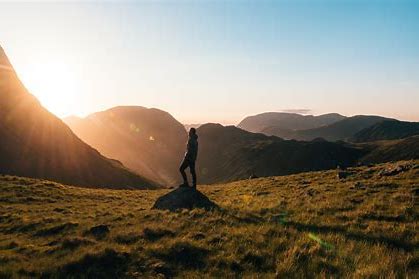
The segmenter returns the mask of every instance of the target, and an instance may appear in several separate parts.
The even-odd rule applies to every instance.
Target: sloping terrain
[[[369,163],[388,162],[401,160],[414,159],[419,159],[419,136],[413,136],[408,138],[399,140],[387,141],[382,141],[365,144],[361,145],[368,149],[372,150],[360,160],[364,163]]]
[[[290,140],[294,139],[294,140],[299,137],[298,135],[299,131],[288,129],[284,129],[280,127],[276,126],[269,126],[271,127],[267,127],[261,130],[260,133],[270,136],[274,136],[279,137],[283,139]]]
[[[124,168],[122,164],[116,161],[105,158],[97,151],[83,142],[59,119],[42,107],[38,100],[28,92],[17,76],[1,47],[0,50],[0,164],[0,173],[42,178],[80,186],[103,186],[115,188],[143,188],[154,187],[154,183],[135,174]]]
[[[292,131],[288,131],[278,130],[274,127],[271,127],[264,130],[261,132],[269,135],[273,135],[281,137],[281,135],[285,138],[305,141],[309,141],[313,140],[317,138],[322,138],[328,141],[338,141],[340,140],[347,141],[354,137],[354,135],[362,130],[371,126],[377,123],[387,120],[393,120],[379,116],[372,116],[358,115],[356,116],[349,117],[335,123],[317,128],[304,130]]]
[[[180,176],[178,170],[179,166],[184,154],[187,138],[187,134],[184,126],[175,119],[169,113],[156,109],[152,109],[136,106],[120,106],[101,112],[94,113],[83,119],[74,117],[65,119],[70,128],[84,141],[98,150],[106,156],[117,159],[131,169],[162,185],[169,186],[178,185],[180,181]]]
[[[274,127],[281,130],[288,131],[301,130],[317,128],[322,126],[329,125],[338,121],[345,119],[345,116],[335,113],[326,114],[317,116],[309,115],[302,115],[294,113],[269,112],[247,117],[240,122],[237,126],[242,129],[251,132],[261,132],[267,128]]]
[[[245,131],[233,126],[224,127],[218,124],[204,124],[197,131],[200,138],[199,142],[198,169],[198,183],[215,183],[232,181],[247,178],[251,176],[265,176],[282,175],[313,170],[321,170],[335,168],[339,166],[348,166],[352,165],[365,154],[365,150],[348,145],[321,141],[306,142],[286,141],[276,137],[269,137],[262,134],[256,134]]]
[[[391,121],[383,121],[364,129],[359,132],[355,134],[351,141],[356,142],[368,142],[386,140],[393,140],[407,138],[415,135],[419,135],[419,122]]]
[[[213,211],[197,210],[174,212],[150,210],[157,198],[170,190],[121,191],[97,189],[81,189],[45,181],[0,175],[0,277],[30,277],[142,278],[158,277],[203,278],[208,277],[227,278],[242,277],[257,278],[305,278],[309,277],[360,278],[415,278],[418,273],[419,254],[418,209],[419,161],[347,169],[347,179],[338,179],[336,171],[326,171],[239,181],[234,183],[198,187],[222,209]]]

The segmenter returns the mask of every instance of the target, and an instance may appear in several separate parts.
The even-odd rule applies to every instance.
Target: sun
[[[20,76],[23,82],[30,93],[37,97],[44,107],[59,117],[64,117],[74,114],[77,108],[77,95],[79,91],[78,85],[79,83],[76,71],[71,68],[71,64],[65,63],[62,61],[45,61],[42,63],[38,63],[29,65],[20,71]]]

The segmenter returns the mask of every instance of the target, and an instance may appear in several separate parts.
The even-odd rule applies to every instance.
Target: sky
[[[60,117],[72,115],[83,116],[119,105],[138,105],[166,110],[183,123],[219,122],[225,124],[236,124],[246,116],[268,111],[298,111],[316,115],[334,111],[345,115],[374,114],[419,122],[419,1],[395,0],[367,1],[332,0],[256,1],[101,1],[9,2],[0,1],[0,43],[26,86],[46,108]]]

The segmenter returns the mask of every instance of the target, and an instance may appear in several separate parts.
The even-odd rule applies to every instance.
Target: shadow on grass
[[[394,248],[399,249],[410,252],[418,248],[418,243],[411,243],[407,242],[397,239],[390,238],[385,236],[380,236],[368,235],[360,233],[354,232],[349,231],[341,227],[335,226],[329,226],[309,224],[305,224],[291,221],[287,221],[284,225],[287,227],[291,227],[299,231],[318,233],[335,233],[340,234],[349,239],[359,241],[363,241],[374,244],[382,244]]]
[[[72,229],[78,226],[78,224],[76,223],[66,223],[64,224],[58,225],[56,226],[41,230],[35,233],[34,236],[39,237],[45,237],[55,235]]]
[[[174,245],[167,249],[157,250],[152,251],[152,256],[164,261],[169,264],[178,268],[191,269],[201,269],[206,266],[206,262],[209,252],[207,249],[202,248],[198,247],[186,242],[179,242],[174,244]]]
[[[158,228],[156,229],[145,228],[143,231],[143,237],[147,240],[151,242],[153,242],[159,240],[164,237],[172,237],[176,234],[175,233],[169,230],[163,229]]]
[[[29,223],[19,224],[12,227],[6,230],[3,231],[8,234],[19,233],[27,233],[35,230],[39,227],[43,225],[43,223],[39,222],[32,222],[34,223]]]
[[[241,260],[240,263],[242,266],[247,266],[251,267],[249,268],[258,272],[267,272],[267,271],[271,272],[275,269],[275,264],[272,260],[273,257],[269,256],[271,255],[259,255],[252,252],[248,252]]]
[[[137,242],[141,239],[141,235],[133,234],[135,233],[131,233],[129,234],[117,235],[114,239],[114,241],[120,244],[129,245],[133,244]]]
[[[75,237],[77,238],[74,238],[64,239],[61,245],[60,249],[63,250],[74,250],[82,246],[91,245],[95,242],[93,242],[87,239],[79,238]]]
[[[125,253],[119,253],[110,249],[108,249],[103,252],[99,254],[91,255],[89,254],[80,259],[81,260],[66,265],[61,268],[56,275],[57,278],[119,278],[124,277],[128,269],[129,265],[131,261],[129,254]]]
[[[241,223],[251,224],[267,222],[273,222],[282,224],[283,226],[293,228],[299,231],[311,233],[334,233],[343,235],[345,238],[357,241],[362,241],[374,244],[381,244],[393,248],[411,252],[419,248],[419,244],[406,241],[385,236],[377,235],[370,235],[359,232],[353,232],[339,226],[330,226],[318,224],[308,224],[296,222],[289,220],[289,213],[285,212],[271,216],[270,216],[268,220],[254,214],[238,215],[237,212],[229,215]],[[369,215],[363,217],[366,219],[376,220],[378,221],[399,222],[407,221],[405,217],[401,216],[394,217],[388,216],[373,216]]]
[[[376,215],[370,214],[366,214],[359,217],[363,218],[361,219],[376,221],[395,222],[399,223],[403,222],[407,222],[409,221],[404,215],[394,216]]]

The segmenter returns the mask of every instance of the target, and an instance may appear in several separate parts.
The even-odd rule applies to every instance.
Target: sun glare
[[[43,106],[53,113],[60,117],[71,115],[75,113],[78,90],[77,86],[78,84],[77,76],[74,70],[70,68],[69,64],[58,61],[47,61],[47,62],[30,65],[21,71],[20,75],[23,82],[29,91],[36,96]]]

